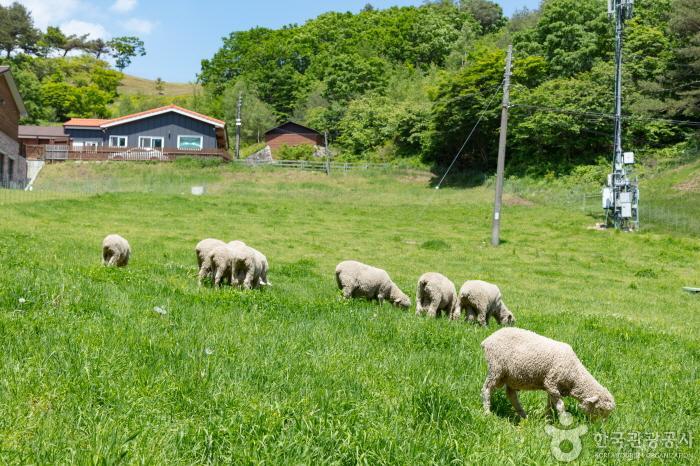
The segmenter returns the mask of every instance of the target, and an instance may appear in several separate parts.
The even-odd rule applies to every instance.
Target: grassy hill
[[[137,77],[125,74],[121,85],[118,90],[120,94],[133,94],[158,95],[155,86],[155,81]],[[164,95],[172,97],[190,95],[193,93],[193,88],[198,88],[198,85],[190,83],[175,83],[165,82],[164,91]]]
[[[341,299],[332,273],[338,261],[353,258],[383,267],[412,299],[419,274],[439,270],[457,283],[476,277],[498,283],[518,325],[571,344],[592,374],[614,394],[618,408],[606,422],[587,419],[573,399],[565,400],[576,426],[587,424],[580,463],[618,464],[622,455],[676,455],[662,463],[698,464],[698,449],[680,443],[634,446],[626,439],[620,449],[610,440],[615,432],[655,435],[697,433],[700,301],[680,288],[699,281],[700,238],[658,226],[647,232],[627,234],[587,229],[596,219],[570,206],[533,202],[508,195],[503,217],[503,246],[489,247],[492,189],[430,189],[427,175],[380,175],[350,176],[206,166],[186,161],[161,165],[117,163],[48,165],[42,174],[32,203],[5,199],[0,230],[0,339],[4,346],[0,358],[0,463],[112,462],[174,464],[206,463],[333,464],[553,464],[544,392],[531,392],[520,395],[529,419],[518,422],[503,390],[494,397],[495,415],[483,415],[479,393],[487,371],[479,343],[496,329],[415,317],[414,311]],[[262,250],[270,261],[271,288],[251,292],[197,287],[194,245],[205,237],[241,239]],[[100,241],[114,231],[130,239],[133,260],[125,270],[104,269],[100,264]],[[199,198],[186,194],[193,183],[207,185],[208,194]],[[87,187],[101,194],[59,194],[69,188]],[[167,316],[153,312],[155,305],[167,309]]]

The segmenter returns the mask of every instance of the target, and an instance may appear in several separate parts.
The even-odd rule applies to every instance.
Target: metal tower
[[[637,179],[634,175],[634,152],[623,152],[622,143],[622,50],[625,21],[632,17],[634,0],[608,0],[608,15],[615,18],[615,59],[616,63],[615,90],[614,138],[613,171],[608,177],[607,184],[603,191],[603,207],[606,212],[607,223],[617,229],[630,230],[636,230],[639,226],[638,208],[639,204],[639,192]]]

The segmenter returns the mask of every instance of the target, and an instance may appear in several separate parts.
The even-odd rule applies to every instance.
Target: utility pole
[[[509,97],[512,59],[512,45],[509,45],[507,52],[504,79],[502,107],[498,154],[496,182],[496,189],[492,229],[492,238],[491,242],[493,246],[498,246],[500,242],[500,222],[504,176],[504,171],[506,151],[508,116],[510,102]]]
[[[326,162],[326,171],[327,175],[330,175],[330,154],[328,146],[328,130],[324,131],[324,147]]]
[[[242,102],[242,91],[239,95],[237,106],[236,130],[235,153],[235,158],[240,160],[240,146],[241,126],[242,122],[241,118]]]
[[[632,18],[634,0],[608,0],[608,14],[615,19],[615,94],[613,153],[612,174],[608,176],[607,186],[603,190],[603,207],[606,211],[607,223],[618,229],[633,230],[639,227],[638,214],[639,193],[637,180],[633,175],[634,156],[633,152],[623,152],[622,141],[622,74],[623,62],[622,58],[625,20]]]

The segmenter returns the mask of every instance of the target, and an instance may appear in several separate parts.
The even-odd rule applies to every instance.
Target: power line
[[[511,107],[520,108],[524,108],[547,111],[549,112],[584,116],[602,119],[610,119],[615,118],[613,114],[599,112],[585,111],[580,111],[555,107],[521,104],[512,104]],[[654,117],[647,117],[639,115],[626,115],[621,118],[625,120],[639,120],[656,121],[683,126],[695,126],[700,127],[700,121],[679,120]]]
[[[485,115],[486,110],[491,107],[493,100],[499,92],[501,87],[504,85],[502,81],[498,86],[498,87],[489,100],[487,104],[482,111],[477,121],[471,130],[467,137],[450,164],[439,182],[436,187],[436,189],[439,189],[452,168],[464,149]]]

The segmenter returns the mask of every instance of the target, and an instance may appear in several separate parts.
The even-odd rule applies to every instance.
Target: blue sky
[[[291,23],[302,23],[326,11],[359,11],[368,0],[335,0],[331,1],[293,0],[259,0],[255,1],[227,0],[18,0],[30,9],[38,26],[43,29],[48,25],[59,25],[65,32],[83,34],[90,33],[91,37],[99,36],[105,38],[124,35],[137,35],[144,40],[148,54],[144,57],[135,59],[126,72],[138,76],[151,79],[158,77],[170,82],[183,82],[194,81],[199,70],[201,59],[211,57],[221,45],[221,39],[233,31],[244,30],[257,26],[274,28]],[[498,0],[507,16],[521,7],[536,8],[541,0]],[[422,4],[424,0],[369,0],[377,8]],[[14,0],[0,0],[0,4],[7,5]]]

